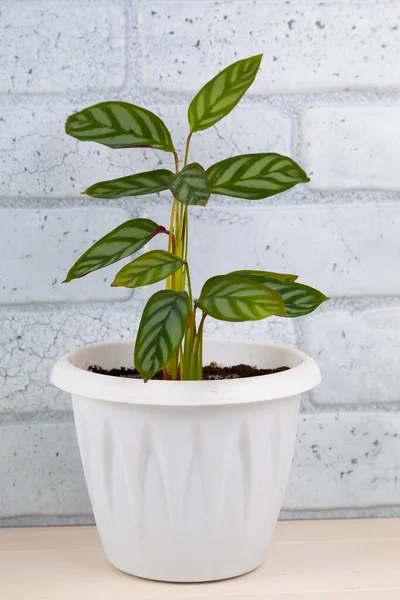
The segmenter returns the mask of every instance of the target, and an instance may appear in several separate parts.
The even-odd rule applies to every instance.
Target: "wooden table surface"
[[[305,521],[288,521],[279,523],[265,563],[261,568],[245,576],[221,582],[206,584],[165,584],[138,579],[119,572],[106,561],[95,527],[8,528],[0,529],[0,600],[182,600],[186,598],[193,600],[347,600],[400,600],[400,519],[366,519],[360,520]]]

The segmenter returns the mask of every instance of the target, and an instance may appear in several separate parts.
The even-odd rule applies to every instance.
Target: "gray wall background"
[[[400,515],[400,392],[399,210],[400,172],[400,4],[394,0],[358,1],[184,0],[2,0],[0,6],[0,451],[0,524],[90,523],[92,517],[78,453],[69,397],[49,385],[50,368],[58,356],[86,343],[134,335],[147,292],[108,288],[115,267],[66,286],[60,284],[73,260],[96,239],[129,218],[143,215],[166,223],[170,201],[167,195],[105,202],[81,197],[78,193],[92,183],[163,165],[170,167],[168,155],[152,151],[110,150],[99,145],[78,143],[62,133],[67,114],[105,99],[122,99],[151,108],[161,116],[181,143],[187,131],[186,106],[197,89],[219,70],[236,59],[264,51],[263,67],[250,94],[228,118],[193,139],[192,158],[207,166],[227,156],[248,152],[276,151],[294,156],[311,175],[311,183],[260,203],[214,197],[206,209],[192,208],[190,251],[196,290],[207,277],[234,268],[261,268],[299,273],[301,280],[321,289],[333,299],[312,316],[294,321],[271,319],[260,323],[234,325],[209,321],[207,334],[270,340],[303,348],[319,361],[325,381],[312,394],[304,396],[294,463],[283,512],[284,517]]]

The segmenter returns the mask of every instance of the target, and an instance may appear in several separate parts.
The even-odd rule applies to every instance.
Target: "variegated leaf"
[[[68,273],[65,282],[81,277],[89,273],[107,266],[116,262],[132,254],[140,249],[156,235],[159,233],[167,233],[165,228],[148,219],[139,218],[130,220],[120,225],[98,241],[93,245],[77,260]]]
[[[262,54],[252,57],[240,60],[227,67],[206,84],[203,87],[196,95],[189,106],[188,115],[191,133],[206,129],[212,126],[229,113],[238,103],[247,90],[253,82],[257,73],[262,58]]]
[[[250,279],[261,284],[268,280],[272,278],[281,281],[291,282],[295,281],[298,277],[297,275],[289,274],[284,274],[272,272],[255,270],[240,270],[229,273],[230,275],[234,275],[243,277],[247,279]]]
[[[146,381],[163,368],[177,351],[181,343],[187,327],[190,308],[189,296],[186,291],[179,292],[171,290],[161,290],[153,295],[149,300],[144,309],[135,343],[134,360],[135,366]]]
[[[207,171],[207,175],[210,187],[212,193],[254,200],[259,200],[285,191],[300,183],[304,183],[310,180],[301,167],[290,158],[274,153],[260,153],[232,157],[221,161],[211,166]]]
[[[221,320],[237,322],[263,319],[270,316],[283,313],[284,309],[283,299],[279,293],[256,282],[228,274],[213,277],[204,284],[199,299],[195,301],[196,305],[213,318]]]
[[[262,283],[260,279],[259,282],[266,286],[267,288],[272,289],[279,293],[283,297],[285,311],[276,313],[277,316],[294,317],[304,316],[314,311],[320,304],[328,299],[323,293],[313,288],[294,281],[287,281],[264,277]],[[247,279],[246,270],[241,272],[235,272],[235,275],[244,279]]]
[[[118,272],[112,284],[113,287],[124,286],[122,287],[134,288],[155,283],[164,279],[178,270],[184,263],[182,259],[172,253],[162,250],[153,250],[142,255],[126,265]]]
[[[150,147],[174,153],[174,147],[170,133],[161,119],[149,110],[125,102],[115,101],[110,101],[97,104],[84,109],[68,117],[66,124],[66,133],[79,140],[97,142],[112,148]]]
[[[206,173],[203,167],[197,163],[192,163],[183,168],[180,172],[171,176],[169,182],[169,186],[176,199],[182,203],[190,205],[198,205],[205,206],[210,198],[210,191]]]
[[[92,197],[106,199],[112,199],[129,196],[136,196],[154,193],[168,189],[168,182],[172,172],[165,169],[151,171],[140,173],[116,179],[100,182],[92,185],[82,193]]]

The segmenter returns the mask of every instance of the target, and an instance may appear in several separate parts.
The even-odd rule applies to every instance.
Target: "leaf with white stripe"
[[[146,381],[152,377],[164,367],[177,351],[181,343],[187,328],[190,309],[189,297],[186,291],[179,292],[171,290],[161,290],[151,297],[144,308],[135,343],[134,362],[136,368]]]
[[[294,161],[288,157],[274,153],[259,153],[238,156],[225,159],[211,166],[207,171],[207,177],[210,185],[211,193],[255,200],[263,199],[285,191],[300,183],[308,182],[309,178],[301,167]]]
[[[129,103],[117,101],[110,101],[96,104],[69,116],[66,122],[66,133],[79,140],[97,142],[112,148],[150,147],[169,152],[174,152],[174,147],[169,130],[158,116],[146,109]]]
[[[267,280],[272,279],[289,282],[294,282],[299,277],[293,274],[284,274],[273,272],[254,270],[239,270],[230,273],[230,275],[234,275],[243,277],[254,281],[262,284]]]
[[[171,171],[164,169],[161,169],[152,171],[140,173],[107,181],[104,181],[94,184],[81,193],[95,198],[112,199],[129,196],[137,196],[154,193],[169,189],[168,181],[171,175],[173,175]]]
[[[297,282],[278,280],[273,278],[263,277],[262,284],[268,288],[276,291],[283,297],[285,311],[281,312],[277,312],[276,316],[283,316],[292,318],[306,315],[314,311],[322,303],[328,299],[323,293],[311,287]],[[234,275],[248,281],[245,270],[244,272],[235,272]]]
[[[284,303],[280,294],[256,282],[228,274],[213,277],[206,282],[201,291],[200,298],[194,303],[207,314],[216,319],[227,321],[238,322],[263,319],[284,312]]]
[[[153,250],[142,255],[126,265],[118,272],[112,284],[113,287],[121,286],[131,288],[149,285],[162,280],[174,273],[184,264],[184,260],[169,252],[162,250]]]
[[[188,115],[191,133],[201,130],[204,130],[212,126],[228,114],[238,103],[247,90],[251,85],[255,78],[262,59],[262,55],[259,55],[240,60],[227,67],[206,84],[202,88],[196,95],[189,106]]]
[[[168,233],[164,227],[159,225],[152,220],[139,218],[130,220],[122,224],[100,239],[85,252],[75,263],[69,271],[64,282],[65,283],[77,278],[83,277],[89,273],[112,264],[126,257],[139,250],[155,236],[159,233]]]
[[[178,173],[171,176],[169,180],[169,186],[176,199],[180,202],[189,205],[197,205],[206,206],[210,196],[210,191],[206,172],[200,164],[196,163],[191,163],[185,167]]]

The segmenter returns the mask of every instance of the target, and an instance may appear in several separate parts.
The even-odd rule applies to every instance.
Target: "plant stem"
[[[183,377],[181,374],[181,378],[185,380],[189,380],[189,374],[193,344],[195,338],[196,332],[196,307],[195,305],[193,312],[190,313],[189,317],[188,328],[185,335],[184,348],[184,364]]]
[[[181,203],[179,203],[179,230],[182,236],[182,238],[181,242],[183,242],[183,231],[184,223],[185,207],[186,206]],[[182,246],[183,248],[183,244],[181,244]]]
[[[188,161],[189,149],[192,133],[189,133],[188,137],[187,138],[185,151],[184,162],[184,167],[186,166]]]
[[[171,209],[169,232],[168,251],[174,253],[175,253],[175,231],[174,227],[175,215],[177,208],[177,202],[174,197],[173,203]],[[178,155],[175,151],[173,154],[174,157],[175,169],[177,173],[179,170],[179,159]],[[168,278],[167,283],[169,279],[171,283],[171,278]]]
[[[181,379],[187,380],[197,377],[190,374],[194,367],[193,362],[193,357],[194,345],[197,339],[196,332],[196,306],[193,307],[193,298],[190,271],[188,262],[189,230],[189,220],[188,205],[183,206],[183,216],[181,232],[181,237],[183,252],[183,258],[185,262],[183,285],[185,290],[187,280],[188,292],[190,301],[191,311],[189,317],[188,331],[185,336],[184,349],[184,367],[181,371]],[[184,167],[188,165],[189,150],[192,133],[189,133],[186,141],[186,145],[184,157]],[[201,345],[201,340],[196,343]],[[202,379],[202,372],[199,378]]]
[[[180,204],[174,197],[174,199],[171,211],[170,224],[170,233],[168,251],[181,257],[181,247],[180,224],[180,213],[181,209]],[[182,270],[179,270],[167,279],[166,285],[167,289],[171,289],[181,291],[182,287]],[[175,169],[178,174],[179,171],[179,159],[178,154],[174,152]]]
[[[202,336],[204,315],[200,324],[199,330],[196,334],[196,307],[193,307],[193,295],[188,260],[188,206],[181,203],[174,198],[171,210],[168,251],[174,254],[185,261],[183,267],[167,278],[166,283],[167,289],[182,291],[186,289],[186,282],[191,306],[189,317],[188,327],[183,344],[166,366],[164,370],[164,378],[175,379],[202,379],[202,364],[200,364],[202,351]],[[183,165],[187,167],[190,143],[192,134],[190,132],[187,138]],[[175,171],[179,173],[179,156],[174,152]]]
[[[175,151],[173,154],[174,157],[175,167],[176,172],[180,171],[179,170],[179,158],[177,153]]]
[[[179,212],[179,206],[177,200],[174,198],[172,203],[170,221],[168,247],[168,251],[179,256],[180,248]],[[174,355],[163,369],[163,375],[164,379],[170,379],[175,380],[180,378],[179,365],[179,351]],[[175,273],[166,279],[166,289],[181,291],[181,281],[182,269],[177,273]],[[176,152],[173,153],[176,173],[179,171],[179,158]]]
[[[204,312],[201,320],[198,331],[194,339],[192,351],[190,359],[189,373],[188,380],[202,380],[202,355],[203,337],[203,333],[204,321],[207,315]]]
[[[178,351],[170,360],[165,367],[165,372],[163,368],[164,378],[164,379],[168,379],[177,380],[178,378],[178,353],[179,355]]]
[[[181,345],[179,349],[179,379],[182,380],[184,379],[184,367],[185,363],[183,347],[181,343]]]
[[[183,206],[183,215],[181,232],[182,238],[183,258],[186,264],[186,267],[184,272],[183,287],[185,289],[187,278],[188,284],[188,288],[191,306],[192,304],[192,294],[190,278],[188,263],[188,242],[189,244],[188,230],[189,222],[188,205]],[[184,159],[184,167],[187,165],[189,153],[189,150],[192,133],[189,133],[186,141],[186,145]]]
[[[168,252],[175,253],[175,240],[174,229],[175,213],[177,201],[174,199],[171,210],[169,230],[168,248]],[[172,281],[172,276],[169,276],[166,281],[166,289],[172,289],[173,279]]]
[[[190,301],[191,306],[193,302],[192,290],[190,274],[190,271],[188,263],[186,261],[185,266],[185,277],[187,277],[188,288],[188,292]]]
[[[185,208],[184,222],[185,226],[184,235],[185,233],[185,248],[184,259],[186,263],[188,260],[188,248],[189,236],[188,238],[189,225],[188,216],[189,218],[188,211],[188,205],[186,205]]]
[[[198,380],[203,380],[203,338],[204,322],[207,315],[203,313],[199,328],[198,334],[198,338],[197,363],[197,368],[196,375]]]

